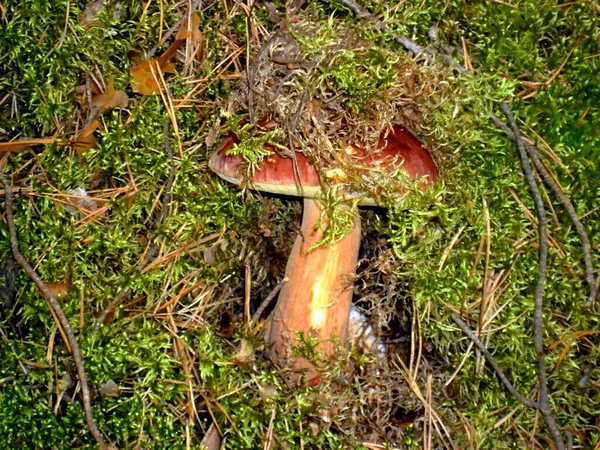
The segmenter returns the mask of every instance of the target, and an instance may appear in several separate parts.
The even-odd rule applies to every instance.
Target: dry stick
[[[600,277],[595,281],[591,245],[588,235],[572,204],[542,164],[539,152],[533,146],[524,145],[544,180],[554,192],[569,215],[582,242],[586,274],[586,280],[589,290],[589,295],[584,307],[589,308],[593,306],[598,292],[598,284],[600,284]],[[382,32],[390,33],[394,40],[406,49],[416,55],[423,54],[440,58],[455,70],[462,74],[470,73],[465,67],[453,60],[451,56],[440,53],[429,47],[423,47],[406,37],[390,31],[386,24],[376,18],[367,10],[352,0],[342,0],[343,4],[350,9],[360,18],[365,18],[375,23]],[[514,136],[510,128],[493,114],[489,115],[496,126],[509,134],[509,138],[514,140]],[[330,0],[324,0],[327,4]]]
[[[525,406],[537,409],[540,409],[540,404],[522,395],[512,384],[499,366],[497,362],[485,345],[469,327],[465,322],[460,319],[457,315],[453,314],[452,319],[469,339],[477,346],[496,373],[501,381],[509,392],[514,396]]]
[[[81,388],[84,410],[88,427],[92,435],[102,450],[108,450],[109,446],[105,443],[99,430],[93,419],[90,390],[87,381],[82,355],[76,338],[65,314],[60,304],[55,296],[29,263],[22,255],[19,250],[16,230],[13,213],[13,199],[12,186],[2,173],[0,176],[0,181],[5,185],[6,221],[9,230],[11,250],[15,259],[35,283],[47,300],[59,323],[65,332],[75,363]]]
[[[288,278],[286,277],[279,283],[278,283],[261,304],[252,317],[250,323],[251,326],[258,322],[266,309],[271,303],[283,286],[288,282]]]
[[[534,342],[537,354],[538,377],[540,390],[539,395],[539,409],[545,421],[556,444],[558,450],[564,450],[565,446],[559,429],[554,418],[550,405],[548,395],[546,367],[542,336],[543,318],[543,296],[547,263],[548,245],[547,230],[547,218],[544,205],[524,143],[514,117],[507,103],[502,101],[500,108],[507,118],[512,130],[519,151],[524,172],[533,195],[538,218],[539,248],[539,270],[535,296],[535,305],[533,323]]]
[[[594,270],[592,258],[591,244],[587,233],[572,204],[563,191],[548,171],[541,160],[540,153],[534,146],[524,143],[526,150],[542,178],[559,199],[561,203],[569,215],[581,240],[584,254],[586,277],[586,281],[588,285],[589,291],[588,299],[585,305],[586,309],[592,307],[597,296],[598,290],[598,282],[594,276]],[[513,131],[508,127],[498,118],[492,114],[491,118],[495,125],[504,131],[511,140],[516,141]]]

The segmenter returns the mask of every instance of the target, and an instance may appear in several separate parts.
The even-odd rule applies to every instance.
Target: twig
[[[22,255],[19,250],[16,230],[13,213],[13,199],[12,186],[6,177],[0,173],[0,181],[5,185],[5,197],[6,221],[9,231],[11,248],[14,258],[34,282],[45,297],[58,320],[66,335],[76,367],[81,388],[84,412],[86,417],[87,425],[92,435],[102,450],[108,450],[109,446],[105,443],[99,430],[94,421],[91,404],[91,396],[84,367],[83,358],[76,338],[65,314],[60,304],[57,299],[26,259]]]
[[[584,257],[586,276],[589,292],[588,299],[585,305],[586,308],[590,308],[594,304],[598,291],[598,282],[595,278],[592,256],[591,244],[588,235],[571,202],[546,168],[541,160],[541,156],[538,150],[534,146],[524,143],[525,148],[540,175],[545,182],[555,194],[567,212],[582,242]],[[511,140],[516,141],[515,136],[512,130],[497,117],[492,114],[491,118],[495,125],[504,131]]]
[[[554,418],[550,405],[548,395],[546,367],[542,336],[543,316],[543,296],[547,263],[548,245],[547,230],[547,219],[544,205],[523,140],[511,110],[506,102],[502,102],[499,106],[505,115],[512,129],[520,155],[524,172],[533,195],[538,218],[539,248],[539,270],[534,302],[533,335],[537,356],[538,376],[540,392],[539,397],[539,409],[547,424],[558,450],[564,450],[565,446],[559,429]]]
[[[508,391],[520,401],[525,406],[538,409],[540,405],[536,402],[524,396],[519,392],[517,390],[508,379],[486,346],[469,327],[466,323],[461,320],[457,315],[453,314],[452,319],[461,329],[466,336],[469,337],[482,353]]]
[[[260,318],[266,309],[271,303],[275,297],[284,285],[288,282],[288,278],[286,277],[277,285],[275,287],[264,300],[256,311],[252,317],[251,322],[250,321],[251,326],[257,322]]]

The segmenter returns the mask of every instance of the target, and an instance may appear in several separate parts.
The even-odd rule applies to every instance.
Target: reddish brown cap
[[[425,178],[431,185],[439,180],[437,168],[430,154],[412,134],[399,126],[395,126],[387,136],[381,138],[375,150],[366,155],[364,149],[352,146],[348,149],[349,157],[362,166],[392,171],[401,168],[405,170],[411,178]],[[264,192],[313,198],[319,195],[321,188],[318,172],[309,162],[305,155],[299,152],[296,153],[297,173],[294,169],[293,159],[280,156],[272,147],[266,145],[265,148],[273,152],[258,166],[251,180],[253,188]],[[209,160],[209,167],[222,178],[239,185],[243,179],[242,175],[243,159],[242,155],[227,155],[227,151],[231,149],[240,142],[235,134],[231,133],[224,140]],[[360,203],[373,204],[372,200],[366,199]],[[298,187],[295,172],[300,180]]]
[[[416,179],[425,177],[428,183],[433,184],[437,182],[439,177],[437,168],[430,154],[413,134],[399,126],[394,126],[387,136],[382,136],[375,151],[365,156],[365,150],[356,148],[357,152],[354,156],[360,163],[370,166],[377,166],[390,171],[401,168],[406,171],[411,178]]]

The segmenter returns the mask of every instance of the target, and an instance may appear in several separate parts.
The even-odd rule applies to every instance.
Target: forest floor
[[[600,243],[600,6],[597,2],[424,0],[399,2],[342,0],[274,2],[232,1],[0,0],[0,172],[5,183],[0,189],[0,448],[243,449],[414,449],[600,448],[600,325],[595,295]],[[238,149],[251,169],[261,161],[265,141],[292,142],[313,161],[325,160],[355,141],[369,142],[394,124],[410,129],[431,152],[440,172],[440,183],[424,192],[398,174],[372,181],[347,172],[350,192],[367,191],[379,206],[361,209],[362,239],[353,300],[385,351],[381,355],[356,342],[333,361],[321,363],[319,383],[299,384],[289,380],[287,369],[268,360],[263,336],[270,305],[256,321],[249,320],[283,280],[287,257],[300,226],[302,203],[296,199],[239,189],[213,174],[207,161],[226,135],[235,129],[243,142]],[[284,134],[262,132],[246,122],[255,118],[295,124]],[[332,213],[328,244],[347,232],[345,218]],[[30,268],[14,256],[8,226],[14,220],[17,247]],[[333,211],[338,198],[322,198],[327,211]],[[309,355],[315,348],[309,341],[296,351]]]

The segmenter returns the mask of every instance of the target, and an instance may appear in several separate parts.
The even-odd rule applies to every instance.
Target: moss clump
[[[48,283],[69,283],[69,292],[61,301],[81,343],[93,392],[94,415],[105,437],[122,448],[195,448],[214,421],[227,439],[226,448],[262,447],[269,433],[280,447],[360,448],[363,441],[418,448],[422,442],[423,406],[414,390],[431,403],[451,435],[433,436],[436,446],[466,446],[471,438],[482,448],[526,447],[533,436],[548,436],[542,421],[519,407],[448,319],[451,312],[462,311],[475,325],[484,313],[484,338],[516,387],[527,395],[535,390],[535,353],[531,337],[532,294],[537,268],[536,228],[525,212],[533,204],[520,170],[516,149],[487,119],[498,101],[512,96],[516,115],[544,138],[547,146],[526,127],[522,128],[539,146],[582,217],[598,249],[598,137],[599,52],[593,4],[575,3],[555,6],[532,0],[519,3],[519,8],[482,2],[422,2],[391,7],[376,0],[365,5],[395,30],[462,59],[462,37],[477,74],[459,78],[441,65],[414,60],[372,24],[357,20],[341,5],[312,3],[301,10],[266,59],[255,62],[254,115],[291,124],[294,145],[317,163],[353,142],[373,143],[390,123],[404,123],[425,139],[441,166],[443,183],[431,192],[399,198],[394,194],[401,175],[366,184],[349,171],[348,188],[375,189],[387,210],[362,211],[365,234],[355,298],[388,343],[388,360],[375,368],[356,350],[324,370],[322,387],[290,387],[265,359],[260,338],[243,330],[244,277],[251,274],[251,307],[256,308],[282,277],[285,259],[298,225],[299,203],[241,192],[216,178],[207,168],[208,155],[225,129],[222,110],[239,117],[248,112],[248,90],[235,81],[250,63],[239,49],[248,44],[252,57],[275,27],[261,8],[250,30],[244,10],[221,3],[207,5],[201,19],[206,46],[190,66],[196,82],[179,74],[165,78],[177,102],[178,133],[168,132],[175,158],[168,157],[163,144],[163,122],[170,117],[160,98],[134,95],[128,87],[129,50],[150,50],[166,30],[185,12],[176,4],[123,5],[111,4],[89,29],[78,23],[84,4],[33,0],[5,3],[0,38],[0,135],[3,141],[14,137],[71,136],[86,122],[74,92],[88,77],[109,80],[132,96],[127,110],[103,112],[97,146],[81,154],[58,144],[36,147],[7,158],[4,165],[18,189],[15,211],[21,251]],[[0,441],[8,448],[94,448],[81,408],[72,363],[43,299],[22,272],[0,332]],[[598,439],[598,340],[589,334],[549,352],[550,391],[560,429],[573,431],[574,446],[591,447]],[[581,310],[586,297],[580,244],[561,208],[548,193],[546,203],[552,207],[550,263],[544,313],[545,346],[580,331],[598,329],[598,316]],[[67,192],[82,186],[104,212],[91,219],[62,207]],[[251,162],[266,141],[289,142],[279,136],[259,136],[237,121],[251,146],[239,149]],[[125,288],[128,294],[97,333],[94,329],[96,316]],[[255,350],[244,363],[237,351],[241,338],[251,342]],[[0,229],[0,259],[11,256],[5,226]],[[101,386],[112,379],[121,389],[114,398]],[[422,356],[418,374],[406,368],[420,351]],[[170,194],[163,194],[172,167],[176,176]],[[543,83],[557,73],[553,81],[532,91],[523,81]],[[488,311],[480,312],[483,285],[488,296]],[[332,231],[343,232],[344,221],[338,216]],[[357,368],[350,379],[343,369],[348,364]],[[461,362],[462,367],[448,387],[447,382]],[[474,434],[467,438],[460,423]],[[158,220],[166,206],[166,220]]]

